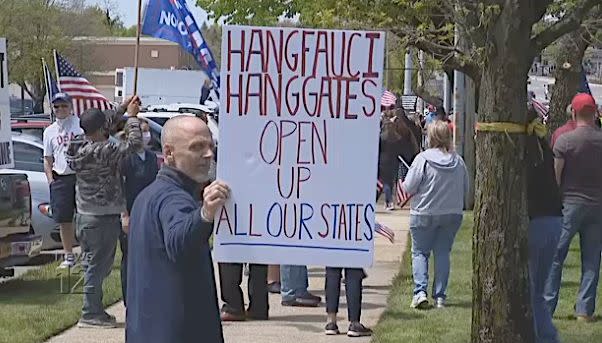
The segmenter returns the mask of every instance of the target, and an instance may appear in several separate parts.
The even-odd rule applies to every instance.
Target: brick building
[[[110,100],[115,100],[116,69],[134,66],[136,37],[78,37],[73,40],[73,48],[67,55],[70,61]],[[198,69],[198,66],[191,55],[184,50],[177,44],[166,40],[149,37],[140,37],[139,67],[144,68],[175,69]]]

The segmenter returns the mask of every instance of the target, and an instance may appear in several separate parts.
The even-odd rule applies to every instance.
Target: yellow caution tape
[[[537,137],[542,138],[546,136],[548,131],[546,126],[537,119],[536,119],[526,126],[521,124],[509,122],[478,123],[476,125],[476,131],[489,132],[517,133],[525,133],[529,135],[535,134]]]

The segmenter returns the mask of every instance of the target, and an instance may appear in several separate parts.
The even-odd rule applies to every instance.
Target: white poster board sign
[[[232,189],[231,199],[215,216],[215,258],[221,262],[245,262],[267,264],[313,265],[351,267],[367,267],[372,265],[380,114],[385,36],[383,32],[369,32],[235,26],[225,26],[222,31],[220,137],[218,153],[218,179],[225,181]]]
[[[9,91],[8,68],[8,58],[6,42],[6,38],[0,38],[0,169],[7,168],[13,168],[14,166],[11,130],[11,119],[10,112]]]

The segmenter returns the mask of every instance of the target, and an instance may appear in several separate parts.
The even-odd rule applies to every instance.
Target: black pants
[[[222,310],[234,314],[244,314],[244,300],[242,290],[240,286],[242,282],[243,265],[238,263],[218,263],[219,271],[221,298],[224,303]],[[267,265],[250,264],[248,282],[249,302],[248,315],[260,319],[268,319],[268,307],[267,272]]]
[[[350,322],[359,322],[361,315],[362,293],[362,283],[365,275],[363,269],[356,268],[340,268],[326,267],[326,309],[327,313],[338,313],[341,282],[342,270],[345,269],[346,287],[346,295],[348,314],[348,318]]]
[[[121,267],[120,272],[121,280],[122,294],[123,298],[124,306],[126,306],[127,290],[127,266],[128,244],[128,235],[122,231],[119,238],[120,248],[122,252]]]

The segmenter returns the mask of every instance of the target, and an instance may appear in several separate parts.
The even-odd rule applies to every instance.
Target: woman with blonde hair
[[[412,242],[412,260],[413,276],[415,285],[412,307],[422,309],[429,307],[427,295],[428,291],[428,262],[432,251],[435,258],[433,290],[432,294],[437,308],[444,308],[447,295],[446,291],[450,272],[450,254],[453,243],[462,221],[464,204],[464,196],[468,190],[469,184],[468,176],[463,159],[452,148],[452,135],[446,122],[438,120],[428,125],[428,149],[418,154],[412,164],[403,184],[403,190],[412,196],[411,200],[410,223]]]

